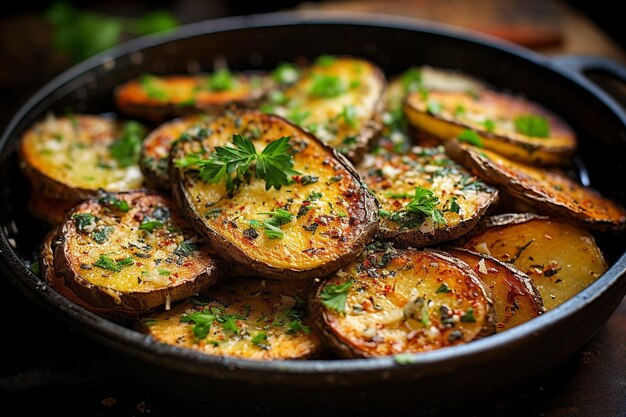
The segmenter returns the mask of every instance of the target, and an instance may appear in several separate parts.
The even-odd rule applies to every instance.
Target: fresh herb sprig
[[[430,190],[418,186],[415,189],[415,193],[413,198],[405,207],[406,211],[413,213],[420,213],[427,217],[431,217],[435,222],[441,224],[445,223],[442,213],[436,208],[439,202],[438,197]]]
[[[214,152],[209,159],[203,159],[196,155],[191,155],[175,160],[176,166],[185,169],[194,169],[198,171],[200,179],[208,183],[218,183],[225,182],[227,191],[230,195],[243,183],[249,181],[253,171],[257,178],[264,180],[266,191],[274,187],[277,191],[284,185],[293,183],[292,177],[301,174],[293,169],[294,161],[291,153],[290,136],[285,136],[271,142],[259,153],[255,149],[251,140],[243,135],[234,134],[232,142],[234,146],[223,146],[216,147]],[[251,169],[254,163],[254,170]]]
[[[350,280],[340,284],[333,285],[329,284],[325,285],[320,294],[321,303],[328,308],[341,313],[345,313],[347,294],[354,283],[354,281]]]

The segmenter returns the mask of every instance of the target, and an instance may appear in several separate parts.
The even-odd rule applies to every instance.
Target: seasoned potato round
[[[212,247],[223,257],[263,276],[281,278],[308,278],[327,275],[354,259],[375,233],[377,228],[377,212],[375,200],[362,184],[350,164],[312,136],[281,118],[252,111],[241,111],[212,120],[207,128],[210,133],[204,139],[194,138],[176,143],[171,157],[174,164],[171,171],[175,194],[180,204]],[[244,163],[248,168],[236,178],[221,162],[216,162],[217,155]],[[264,152],[277,163],[263,173],[259,173],[259,161],[255,155]],[[278,178],[284,178],[288,184],[274,187],[268,184]],[[285,172],[279,167],[291,161],[294,165]]]
[[[138,165],[139,149],[145,132],[143,127],[134,121],[124,123],[105,117],[86,115],[78,115],[63,117],[56,117],[52,115],[36,124],[23,135],[20,145],[21,166],[26,176],[30,179],[34,189],[48,197],[77,202],[95,195],[98,189],[114,192],[138,189],[143,185],[143,177]]]
[[[429,148],[413,147],[404,155],[383,152],[376,155],[367,155],[358,169],[365,183],[380,203],[380,221],[379,236],[391,240],[399,245],[419,247],[455,239],[468,232],[480,219],[489,206],[498,201],[498,190],[482,182],[447,157],[442,147]]]
[[[407,99],[405,108],[408,119],[416,128],[424,130],[444,140],[457,138],[464,130],[469,129],[476,132],[484,147],[516,160],[531,164],[550,165],[568,165],[576,148],[577,140],[573,131],[565,122],[549,111],[538,104],[517,96],[484,89],[478,92],[472,91],[429,91],[428,94],[411,93]]]
[[[148,310],[189,296],[207,288],[218,280],[225,270],[224,263],[208,253],[208,249],[175,210],[168,199],[159,195],[141,192],[105,194],[98,198],[87,201],[75,208],[71,217],[61,226],[54,250],[54,272],[63,278],[67,286],[81,298],[95,307],[117,308],[135,310]]]
[[[180,115],[201,110],[213,112],[222,110],[230,105],[253,105],[266,93],[271,84],[270,80],[261,74],[250,75],[241,73],[232,73],[226,69],[221,69],[212,74],[196,75],[171,75],[165,76],[145,75],[138,79],[131,80],[119,86],[115,91],[115,98],[117,106],[121,112],[131,116],[160,121],[172,116]]]
[[[372,63],[361,58],[324,56],[317,59],[315,63],[303,72],[300,79],[280,94],[270,95],[268,101],[261,107],[264,111],[282,116],[314,135],[326,144],[338,150],[354,162],[358,162],[363,156],[370,142],[374,139],[381,129],[380,120],[386,83],[382,71]]]
[[[611,230],[617,232],[623,230],[626,225],[626,210],[615,203],[603,197],[597,192],[574,181],[559,171],[543,169],[522,164],[509,160],[493,152],[475,147],[465,143],[451,141],[446,144],[446,150],[450,157],[487,182],[502,186],[508,194],[528,204],[536,210],[568,218],[594,230]]]
[[[200,297],[195,297],[176,306],[170,310],[143,319],[140,323],[140,329],[151,335],[157,341],[179,347],[198,351],[209,355],[228,356],[259,360],[292,359],[301,359],[317,355],[321,352],[322,346],[319,339],[311,330],[304,297],[308,286],[298,282],[266,280],[257,277],[245,279],[234,279],[212,288]]]
[[[509,329],[534,318],[545,312],[541,296],[528,276],[511,265],[502,262],[488,255],[475,252],[460,248],[448,248],[446,252],[468,264],[476,273],[479,278],[485,283],[490,290],[492,295],[496,317],[496,331],[500,332]]]
[[[608,269],[605,260],[592,235],[562,220],[543,217],[527,214],[507,214],[487,218],[481,226],[482,230],[476,232],[463,244],[465,248],[490,255],[504,262],[508,262],[528,275],[541,295],[546,309],[550,310],[565,302],[599,278]]]
[[[495,332],[492,303],[487,290],[475,273],[464,263],[444,253],[432,250],[396,249],[391,244],[373,244],[355,261],[319,285],[309,301],[315,325],[336,352],[343,357],[373,357],[426,351],[467,342]]]

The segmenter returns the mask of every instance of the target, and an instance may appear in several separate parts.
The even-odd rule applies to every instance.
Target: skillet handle
[[[573,71],[588,78],[591,72],[602,73],[620,81],[626,84],[626,67],[614,60],[606,57],[582,55],[563,55],[550,58],[554,64],[566,70]]]

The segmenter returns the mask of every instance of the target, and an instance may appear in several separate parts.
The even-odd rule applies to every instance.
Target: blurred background
[[[105,49],[137,36],[174,30],[178,25],[206,19],[294,9],[315,9],[374,12],[408,16],[460,26],[493,35],[545,53],[569,53],[602,55],[626,62],[624,51],[621,46],[626,44],[626,33],[620,25],[620,13],[616,12],[617,2],[611,7],[608,1],[552,0],[389,0],[385,1],[361,0],[307,1],[289,0],[254,2],[216,0],[113,0],[104,2],[89,0],[64,1],[23,0],[4,4],[0,17],[0,125],[4,126],[15,111],[37,89],[69,66]]]

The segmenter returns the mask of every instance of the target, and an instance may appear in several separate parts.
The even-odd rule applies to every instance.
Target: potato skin
[[[289,136],[306,145],[304,150],[296,154],[294,169],[301,169],[310,164],[320,164],[316,167],[325,177],[330,173],[342,176],[338,182],[326,184],[332,194],[339,190],[342,194],[337,196],[346,199],[347,223],[338,218],[326,218],[320,229],[341,221],[342,230],[349,233],[344,242],[334,238],[326,239],[323,247],[312,257],[306,250],[319,250],[310,243],[289,248],[279,240],[275,247],[264,240],[257,244],[232,230],[240,229],[245,225],[233,227],[228,216],[232,214],[232,207],[243,207],[236,215],[244,220],[247,215],[255,215],[265,209],[265,198],[281,201],[290,196],[285,190],[290,187],[300,197],[290,205],[297,206],[304,195],[317,191],[328,191],[320,188],[327,179],[322,178],[318,183],[299,188],[299,183],[284,187],[280,190],[264,190],[263,180],[255,179],[237,191],[232,198],[228,199],[224,184],[204,184],[175,166],[174,161],[186,155],[185,146],[194,146],[192,142],[176,143],[170,161],[170,176],[172,183],[172,193],[184,215],[205,238],[214,251],[227,260],[264,277],[282,279],[306,279],[324,276],[338,269],[355,258],[375,234],[378,228],[377,216],[378,208],[374,198],[362,184],[358,175],[347,159],[298,127],[277,116],[264,114],[249,110],[241,110],[212,121],[211,131],[219,131],[222,136],[208,137],[203,143],[203,147],[212,149],[216,146],[223,146],[230,142],[230,133],[245,133],[246,129],[255,128],[275,134],[271,139],[283,136]],[[298,228],[293,235],[294,242],[310,233],[310,242],[321,243],[319,232],[306,232],[304,221],[317,222],[311,211],[292,222]],[[207,218],[197,210],[208,208],[221,210],[215,219]],[[263,145],[270,141],[268,137],[255,139]],[[323,207],[319,206],[321,217],[328,214]],[[297,251],[305,246],[303,258]],[[215,199],[203,201],[203,198],[210,195]],[[309,152],[308,148],[315,148],[316,152]],[[255,239],[262,238],[262,230]],[[304,266],[301,261],[311,263]],[[260,201],[264,206],[256,206]],[[298,260],[292,261],[296,255]]]
[[[497,320],[496,327],[497,333],[506,330],[530,320],[544,313],[545,310],[541,296],[528,276],[510,264],[506,264],[489,255],[476,253],[467,249],[450,247],[443,250],[449,254],[467,263],[476,273],[479,278],[490,288]]]
[[[143,187],[143,177],[138,166],[134,164],[124,167],[117,166],[109,154],[108,148],[122,135],[123,123],[106,117],[91,115],[74,115],[70,117],[61,117],[49,116],[34,125],[22,136],[20,143],[20,166],[24,174],[29,180],[33,189],[47,197],[78,203],[97,194],[100,188],[111,192],[135,190]],[[74,166],[79,166],[80,170],[75,170]],[[105,168],[102,164],[113,166]]]
[[[57,199],[45,196],[43,193],[37,192],[30,187],[30,190],[27,203],[27,208],[32,216],[41,221],[48,227],[56,227],[65,220],[72,209],[76,204],[74,201],[61,199]]]
[[[198,297],[181,303],[170,310],[153,314],[138,322],[139,330],[148,334],[155,340],[178,347],[197,351],[209,355],[261,360],[305,359],[319,356],[324,348],[319,338],[310,328],[310,318],[306,316],[305,295],[310,284],[294,281],[282,281],[263,279],[258,277],[234,278],[213,287]],[[193,333],[194,323],[181,321],[181,317],[195,313],[211,314],[215,317],[205,337],[197,338]],[[238,334],[223,322],[228,317],[237,317],[231,324],[236,326]]]
[[[98,199],[89,200],[76,207],[71,216],[60,228],[54,247],[54,271],[74,293],[94,307],[102,308],[146,311],[167,303],[185,298],[208,288],[222,276],[229,266],[220,259],[209,254],[206,247],[192,250],[191,255],[185,255],[167,262],[174,254],[173,244],[179,245],[188,237],[192,237],[188,226],[171,207],[169,200],[155,193],[138,192],[112,194],[115,198],[128,202],[130,208],[127,213],[120,213],[100,203]],[[110,237],[105,243],[96,243],[93,232],[87,235],[80,231],[77,216],[83,214],[95,216],[95,227],[114,227]],[[143,233],[139,224],[159,209],[171,210],[169,220],[163,220],[165,226],[173,228],[171,232],[162,227]],[[131,266],[112,273],[95,265],[104,251],[111,258],[132,259]],[[153,261],[156,266],[150,266]],[[159,266],[164,259],[163,266]]]
[[[358,169],[365,183],[378,200],[381,207],[380,223],[378,235],[381,239],[389,240],[400,246],[407,247],[421,247],[455,239],[463,235],[473,228],[488,209],[498,201],[499,194],[497,189],[481,182],[447,157],[442,147],[431,148],[413,147],[404,155],[382,152],[375,155],[368,155]],[[419,222],[419,216],[414,215],[414,220],[403,222],[393,221],[393,215],[404,210],[404,208],[413,198],[416,186],[432,191],[438,199],[436,209],[440,211],[446,223],[438,224],[427,216]],[[451,209],[452,201],[458,205],[456,212]]]
[[[468,265],[443,252],[434,250],[396,249],[390,244],[372,244],[359,258],[333,276],[319,282],[309,294],[309,307],[315,328],[334,352],[344,358],[365,358],[426,351],[466,342],[495,333],[495,316],[489,291]],[[346,294],[345,315],[325,307],[320,300],[326,286],[344,284],[349,281],[353,282]],[[427,307],[428,323],[424,323],[424,311],[420,313],[422,318],[415,318],[416,309],[410,310],[423,297],[429,297]],[[476,316],[472,322],[459,320],[462,312],[467,312],[470,305]],[[444,314],[452,322],[442,323]],[[407,307],[410,313],[407,319]]]
[[[583,226],[593,230],[620,232],[626,228],[626,210],[617,204],[605,198],[593,189],[585,187],[558,171],[544,169],[525,165],[511,161],[493,152],[455,141],[448,141],[446,145],[446,151],[450,157],[484,180],[491,183],[504,187],[508,194],[534,207],[541,212],[567,218],[577,222]]]
[[[501,261],[509,263],[528,275],[541,295],[546,310],[553,309],[569,299],[598,279],[607,270],[607,264],[593,237],[589,232],[563,220],[526,213],[498,215],[486,218],[467,236],[461,239],[462,247],[478,252],[489,254]]]
[[[405,110],[409,120],[416,128],[427,131],[445,141],[458,137],[464,130],[469,129],[477,133],[485,148],[520,162],[538,165],[570,165],[578,142],[573,131],[566,123],[551,112],[539,105],[524,98],[486,89],[477,92],[443,91],[430,91],[426,99],[419,93],[410,94],[405,104]],[[540,116],[549,122],[550,134],[545,138],[532,137],[518,132],[511,127],[513,118],[529,114]],[[438,103],[442,109],[436,114],[429,110],[432,102]],[[481,121],[483,118],[492,120],[493,126],[489,131]],[[457,114],[459,107],[465,110]],[[505,124],[499,120],[509,120]]]

